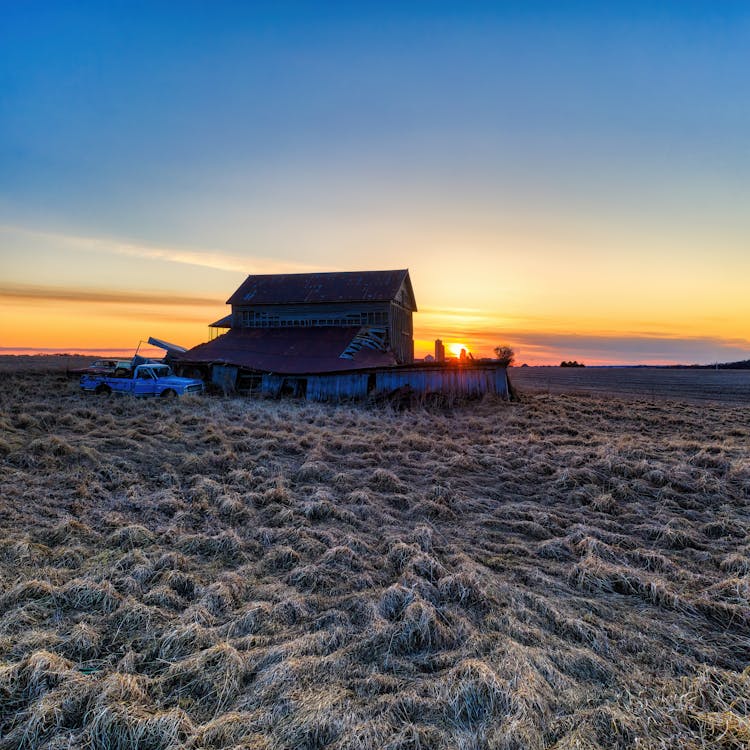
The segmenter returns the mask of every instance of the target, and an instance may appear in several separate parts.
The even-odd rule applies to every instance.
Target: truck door
[[[124,379],[116,378],[112,378],[108,377],[106,380],[107,384],[111,387],[114,392],[124,393],[128,393],[132,391],[132,381]]]
[[[135,388],[134,395],[141,396],[154,395],[156,391],[156,381],[151,370],[146,368],[139,369],[133,382]]]

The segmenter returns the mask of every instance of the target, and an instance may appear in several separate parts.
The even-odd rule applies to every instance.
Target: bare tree
[[[515,352],[509,345],[499,345],[494,348],[494,351],[500,363],[506,366],[512,365],[515,360]]]

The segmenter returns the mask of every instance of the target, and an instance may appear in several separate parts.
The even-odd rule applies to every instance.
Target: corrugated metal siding
[[[363,398],[367,396],[368,374],[341,374],[337,375],[309,376],[307,380],[307,392],[306,396],[308,400],[318,401],[341,400]]]
[[[281,388],[284,380],[283,376],[271,374],[263,374],[261,384],[261,389],[263,393],[271,396],[276,397],[280,395]]]
[[[507,398],[510,393],[507,369],[503,367],[503,368],[495,368],[495,393]]]
[[[479,368],[448,367],[437,369],[409,369],[405,370],[395,369],[376,372],[375,394],[386,394],[406,386],[421,394],[436,393],[459,396],[480,396],[488,392],[504,396],[508,394],[506,371],[502,368]]]
[[[211,382],[216,385],[227,388],[234,388],[236,384],[239,368],[232,366],[214,365],[211,369]]]
[[[306,382],[306,399],[314,401],[329,401],[364,398],[370,393],[374,395],[386,395],[401,388],[408,387],[418,394],[439,394],[458,397],[477,397],[488,393],[508,397],[508,387],[506,369],[499,367],[462,367],[426,368],[414,367],[410,368],[392,368],[360,373],[343,373],[285,377],[277,374],[267,374],[262,376],[262,391],[270,396],[279,397],[285,382],[288,388],[294,383]],[[369,392],[370,379],[374,379],[374,388]]]

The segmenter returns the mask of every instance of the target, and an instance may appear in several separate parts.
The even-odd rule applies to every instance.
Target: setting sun
[[[468,355],[469,351],[469,348],[466,344],[462,343],[451,343],[446,347],[451,356],[453,356],[457,358],[460,357],[461,351],[465,350]]]

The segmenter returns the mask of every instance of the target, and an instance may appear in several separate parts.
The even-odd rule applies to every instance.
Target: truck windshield
[[[152,369],[154,374],[157,378],[166,377],[171,374],[171,370],[168,366],[164,365],[163,366],[153,367]]]

